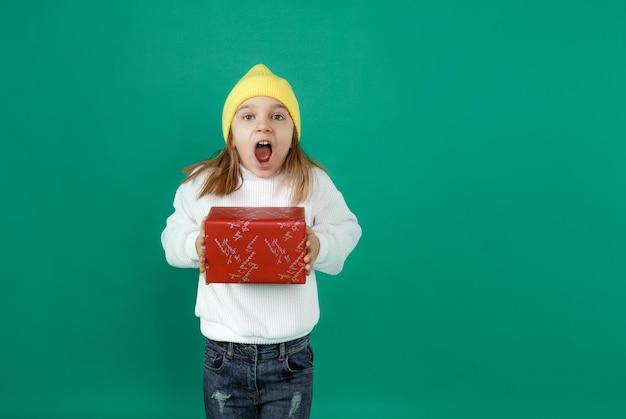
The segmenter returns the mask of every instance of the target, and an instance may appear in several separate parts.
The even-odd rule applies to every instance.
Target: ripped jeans
[[[309,335],[295,340],[279,344],[265,345],[253,345],[219,342],[207,339],[205,347],[204,376],[204,400],[207,419],[220,418],[280,419],[284,418],[303,419],[309,418],[311,409],[313,385],[313,354],[309,341]]]

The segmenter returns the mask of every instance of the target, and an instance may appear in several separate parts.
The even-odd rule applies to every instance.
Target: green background
[[[322,318],[312,336],[317,359],[313,418],[626,418],[626,3],[619,1],[385,1],[363,5],[359,2],[102,1],[25,1],[0,5],[0,101],[2,224],[0,315],[0,416],[7,418],[203,418],[201,383],[203,342],[193,311],[197,273],[167,266],[159,239],[184,166],[208,157],[221,147],[221,107],[230,88],[252,65],[261,62],[292,82],[303,114],[302,146],[325,166],[361,223],[364,235],[339,277],[319,275]]]

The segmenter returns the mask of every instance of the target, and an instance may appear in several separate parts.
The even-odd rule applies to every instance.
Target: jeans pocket
[[[285,362],[285,366],[286,370],[290,373],[309,373],[313,371],[313,363],[314,357],[312,349],[310,344],[299,351],[294,353],[291,353],[286,356]]]
[[[207,340],[205,348],[205,353],[204,366],[207,371],[219,372],[224,368],[225,364],[225,354],[223,350],[216,345],[211,342]]]

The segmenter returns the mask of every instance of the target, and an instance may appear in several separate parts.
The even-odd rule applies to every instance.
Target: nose
[[[268,118],[266,117],[257,117],[257,122],[256,131],[259,132],[269,132],[272,130],[270,122]]]

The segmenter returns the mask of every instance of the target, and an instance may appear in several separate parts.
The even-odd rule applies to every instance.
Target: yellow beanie
[[[223,134],[226,142],[227,140],[231,124],[235,114],[240,105],[245,101],[253,97],[260,96],[270,97],[280,101],[287,109],[294,123],[298,140],[300,139],[301,127],[299,106],[295,95],[290,85],[286,80],[275,75],[263,64],[257,64],[248,71],[237,83],[231,91],[226,99],[223,110],[222,121]]]

